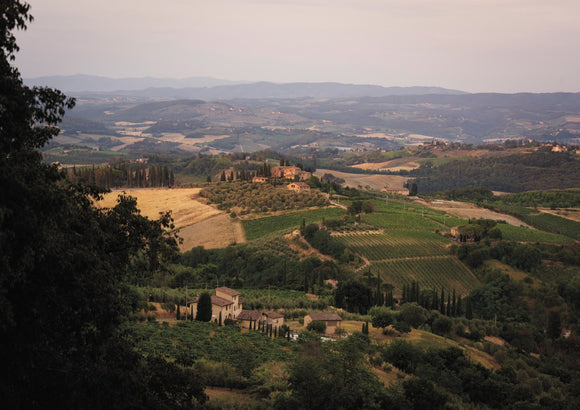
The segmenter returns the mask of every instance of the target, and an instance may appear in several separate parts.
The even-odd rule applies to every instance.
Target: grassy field
[[[306,224],[311,223],[321,222],[323,218],[330,219],[335,219],[341,217],[344,213],[344,209],[331,207],[329,208],[322,208],[286,213],[278,215],[246,220],[242,220],[242,225],[245,231],[247,240],[251,240],[259,238],[274,232],[285,230],[291,228],[299,228],[305,218]]]
[[[498,203],[494,203],[493,207],[500,210],[517,216],[527,223],[539,229],[554,233],[561,234],[576,240],[580,240],[580,222],[572,220],[548,213],[538,212],[537,210],[516,205]]]
[[[536,242],[547,243],[562,244],[571,242],[574,240],[569,237],[562,235],[529,228],[521,226],[520,227],[506,224],[498,224],[497,227],[501,230],[503,240],[511,240],[521,242]]]
[[[425,231],[427,230],[434,231],[438,229],[445,229],[444,225],[428,217],[428,214],[423,214],[421,210],[412,209],[406,211],[400,210],[392,210],[385,212],[377,212],[365,215],[360,219],[364,222],[377,227],[395,229],[416,230]]]

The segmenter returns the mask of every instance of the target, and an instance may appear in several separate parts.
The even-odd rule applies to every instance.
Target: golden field
[[[107,208],[115,206],[119,194],[125,194],[136,198],[138,207],[143,215],[151,219],[157,219],[160,213],[171,211],[176,229],[184,240],[180,250],[184,251],[200,245],[206,248],[217,248],[224,247],[231,243],[240,243],[245,242],[245,236],[240,223],[232,220],[227,214],[197,200],[200,188],[144,188],[140,189],[130,189],[115,191],[106,194],[103,200],[98,202],[97,206]]]

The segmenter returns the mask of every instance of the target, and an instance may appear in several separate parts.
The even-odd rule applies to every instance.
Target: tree
[[[452,326],[452,321],[450,318],[443,316],[439,316],[433,321],[432,328],[433,332],[439,335],[446,336],[450,333]]]
[[[324,334],[326,331],[326,323],[323,321],[319,321],[315,320],[315,321],[310,322],[307,327],[307,330],[316,332],[320,334]]]
[[[398,315],[398,314],[390,309],[383,306],[374,306],[368,311],[371,316],[371,323],[373,327],[383,329],[390,325],[394,323]]]
[[[562,328],[561,325],[561,319],[559,311],[550,311],[548,315],[547,330],[547,336],[551,339],[556,339],[560,337]]]
[[[412,326],[412,327],[417,328],[421,325],[426,322],[428,315],[427,310],[423,308],[416,303],[405,303],[401,308],[400,316],[401,320],[406,322]]]
[[[163,370],[153,361],[135,353],[128,334],[120,326],[132,312],[139,308],[139,297],[126,279],[135,275],[131,263],[142,255],[154,262],[178,249],[175,240],[164,228],[171,220],[153,221],[141,215],[130,197],[121,197],[114,208],[103,209],[93,206],[103,192],[98,188],[68,181],[64,172],[43,163],[37,150],[60,132],[56,126],[75,102],[56,90],[25,86],[17,69],[10,65],[18,48],[12,30],[25,28],[32,19],[28,5],[18,0],[0,2],[0,185],[2,192],[0,196],[0,333],[0,395],[6,408],[178,408],[206,400],[202,385],[192,372],[185,372],[186,383],[167,384],[164,377],[167,373],[178,374],[181,368],[167,361]]]
[[[212,305],[210,293],[204,292],[199,295],[197,306],[197,313],[195,319],[197,321],[209,322],[212,317]]]

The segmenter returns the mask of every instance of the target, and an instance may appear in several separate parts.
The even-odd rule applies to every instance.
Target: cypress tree
[[[456,314],[457,316],[461,316],[462,314],[462,300],[461,295],[458,295],[456,309]]]
[[[471,302],[469,294],[466,298],[466,310],[465,317],[469,320],[471,320],[473,318]]]
[[[442,286],[441,290],[440,305],[440,313],[444,315],[445,313],[445,301],[444,297],[445,297],[444,289]]]
[[[180,305],[178,301],[177,306],[176,320],[181,320]]]
[[[205,292],[199,296],[197,307],[197,314],[195,320],[199,321],[210,322],[212,315],[212,306],[211,297],[209,293]]]
[[[220,310],[219,319],[219,326],[222,326],[222,313]]]
[[[447,316],[449,317],[451,313],[450,308],[451,310],[451,306],[450,295],[449,293],[447,297],[446,315]]]
[[[456,316],[457,311],[456,308],[456,297],[455,288],[453,288],[452,305],[452,307],[451,312],[452,316]]]

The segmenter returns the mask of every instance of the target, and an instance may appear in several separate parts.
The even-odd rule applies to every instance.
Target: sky
[[[203,76],[239,81],[306,82],[329,81],[356,84],[374,84],[386,86],[437,86],[472,92],[580,92],[580,0],[217,0],[28,0],[34,20],[26,31],[16,33],[21,50],[17,56],[16,64],[24,78],[52,75],[90,74],[116,78],[137,77],[181,78]]]

